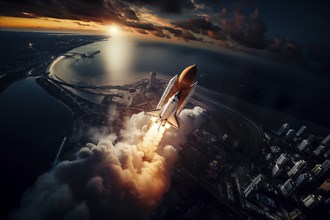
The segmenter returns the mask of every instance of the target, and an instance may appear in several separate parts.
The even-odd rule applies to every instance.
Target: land
[[[312,135],[304,128],[282,129],[264,127],[231,108],[211,98],[210,94],[205,91],[200,93],[196,92],[187,108],[198,105],[207,110],[208,114],[207,122],[199,129],[194,131],[183,146],[172,177],[172,186],[156,212],[152,215],[152,219],[171,219],[175,218],[186,219],[285,219],[303,219],[318,216],[314,219],[323,219],[330,215],[326,208],[329,201],[328,176],[330,169],[330,161],[326,159],[330,152],[329,140],[317,134]],[[73,134],[69,135],[66,150],[70,151],[68,146],[73,143],[83,146],[85,142],[96,141],[88,138],[88,128],[94,127],[100,130],[108,127],[108,132],[119,132],[122,126],[124,118],[156,106],[159,99],[166,86],[166,80],[159,78],[151,90],[148,79],[144,78],[134,83],[120,86],[92,87],[66,84],[53,78],[43,76],[38,79],[38,83],[46,90],[71,109],[75,116],[75,125]],[[107,119],[109,107],[116,105],[120,115],[110,124]],[[274,167],[278,166],[283,155],[287,158],[285,166],[281,167],[281,175],[274,174]],[[82,93],[87,93],[102,97],[99,101],[84,99]],[[301,143],[308,141],[308,146],[301,150]],[[294,175],[288,174],[290,170],[294,170]],[[304,166],[297,166],[303,160]],[[303,179],[311,174],[311,179]],[[70,155],[64,151],[62,156]],[[288,181],[292,183],[288,189]],[[173,197],[179,198],[173,202]],[[285,188],[291,193],[286,193]],[[321,149],[319,154],[317,149]],[[323,198],[318,200],[313,198]]]
[[[203,127],[195,131],[188,137],[189,141],[181,147],[180,156],[173,173],[171,187],[159,207],[152,215],[151,219],[298,219],[327,219],[330,215],[328,208],[330,193],[329,179],[330,165],[329,159],[330,149],[330,142],[326,135],[328,130],[308,125],[303,129],[304,122],[295,119],[295,124],[285,125],[288,118],[277,116],[265,121],[254,108],[237,100],[233,100],[200,87],[186,107],[200,106],[207,110],[207,120]],[[155,107],[166,86],[167,81],[160,77],[151,88],[149,79],[144,77],[133,83],[117,86],[105,86],[73,85],[49,76],[46,70],[55,58],[76,47],[104,39],[100,36],[48,35],[33,42],[34,36],[27,33],[27,38],[23,40],[21,36],[17,36],[17,45],[5,45],[4,49],[15,48],[24,48],[23,53],[13,52],[7,56],[1,55],[5,62],[1,62],[1,91],[3,91],[15,81],[24,77],[35,76],[38,84],[52,96],[65,105],[73,114],[74,123],[72,133],[66,134],[60,144],[55,163],[59,160],[68,159],[74,149],[88,142],[95,142],[88,134],[90,127],[110,133],[119,132],[122,127],[124,118],[145,110]],[[110,106],[116,106],[119,115],[109,124],[108,114]]]
[[[95,42],[106,38],[105,36],[77,35],[72,34],[40,33],[26,32],[26,33],[6,31],[1,31],[0,42],[2,53],[0,53],[0,94],[14,82],[28,76],[36,76],[44,74],[49,64],[58,56],[77,47]]]

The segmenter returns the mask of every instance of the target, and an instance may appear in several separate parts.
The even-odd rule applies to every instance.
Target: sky
[[[255,49],[266,49],[276,37],[302,45],[315,44],[322,46],[330,47],[329,41],[330,37],[330,2],[326,0],[289,0],[285,1],[275,0],[265,0],[261,1],[251,0],[224,0],[220,1],[212,0],[124,0],[120,1],[112,0],[69,0],[1,0],[0,5],[0,23],[1,29],[11,29],[43,31],[76,32],[110,34],[119,30],[124,34],[147,38],[170,39],[174,41],[199,43],[222,46],[232,44]]]

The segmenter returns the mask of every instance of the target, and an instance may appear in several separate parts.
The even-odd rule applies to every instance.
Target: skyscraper
[[[284,123],[279,129],[276,133],[280,136],[289,129],[289,124],[288,123]]]
[[[283,195],[283,196],[287,197],[290,196],[295,189],[296,188],[295,186],[295,182],[290,178],[282,185],[281,185],[280,189]]]
[[[304,201],[302,201],[304,205],[308,208],[313,208],[317,206],[321,201],[322,200],[322,196],[321,195],[317,195],[311,194],[309,195],[302,200]]]
[[[305,126],[301,126],[299,130],[297,131],[296,136],[299,137],[303,134],[307,127]]]
[[[308,140],[306,139],[302,140],[302,141],[297,147],[300,151],[304,151],[310,144]]]
[[[151,89],[155,88],[156,78],[156,72],[150,72],[150,76],[148,88]]]
[[[306,165],[306,161],[302,160],[301,160],[296,163],[295,164],[287,173],[289,177],[292,177],[296,175],[300,175],[299,174],[303,169]]]

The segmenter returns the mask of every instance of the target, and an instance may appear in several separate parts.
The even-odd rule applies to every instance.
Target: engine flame
[[[146,133],[141,143],[138,145],[139,149],[143,151],[145,155],[144,156],[146,160],[153,158],[155,152],[165,132],[166,128],[162,126],[159,126],[159,123],[152,123],[152,124]]]

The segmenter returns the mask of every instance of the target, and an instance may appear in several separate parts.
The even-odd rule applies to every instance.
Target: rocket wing
[[[168,122],[174,127],[178,129],[180,126],[178,119],[175,113],[171,114],[171,116],[167,119],[167,123]]]
[[[177,113],[178,116],[180,113],[189,101],[193,94],[197,86],[197,82],[198,84],[197,80],[190,88],[188,93],[183,102],[178,108]]]
[[[177,75],[173,77],[168,84],[159,102],[157,106],[157,109],[161,108],[163,105],[163,103],[165,99],[168,95],[171,90],[176,82],[178,77],[178,75]]]
[[[158,117],[161,113],[161,109],[152,109],[154,110],[146,111],[145,114],[148,115]]]

